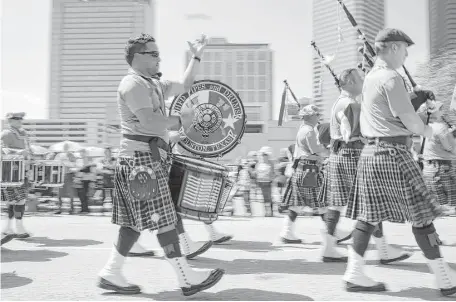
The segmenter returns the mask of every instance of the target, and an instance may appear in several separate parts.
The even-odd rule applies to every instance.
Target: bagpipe
[[[281,105],[279,115],[278,126],[282,126],[285,113],[288,93],[289,91],[292,96],[293,100],[295,101],[298,106],[299,109],[301,109],[301,106],[295,95],[291,89],[287,81],[288,80],[284,80],[284,85],[285,83],[284,90],[282,96]]]

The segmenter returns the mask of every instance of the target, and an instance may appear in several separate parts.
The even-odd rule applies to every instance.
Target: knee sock
[[[116,248],[119,253],[120,254],[125,257],[126,257],[133,246],[137,241],[141,233],[131,228],[122,226],[119,230],[118,242],[117,243]]]
[[[162,233],[158,233],[157,236],[160,245],[163,249],[167,258],[175,258],[182,257],[181,249],[180,249],[178,233],[176,229],[175,229]]]
[[[372,235],[377,238],[379,238],[383,237],[383,225],[381,221],[376,227]]]
[[[15,217],[17,220],[21,220],[24,214],[25,210],[25,205],[15,205],[14,207],[14,211]]]
[[[361,255],[359,256],[364,256],[364,254],[367,249],[369,242],[371,236],[375,228],[375,226],[365,222],[359,221],[358,221],[352,233],[353,244],[353,248],[357,254]]]
[[[419,227],[412,227],[412,230],[418,245],[421,249],[427,259],[433,260],[437,258],[441,258],[439,246],[441,243],[433,223],[429,225],[424,227],[417,228]]]
[[[324,220],[326,224],[327,227],[327,231],[329,235],[334,236],[335,231],[340,218],[340,212],[336,210],[334,210],[328,209]]]
[[[292,210],[288,210],[288,215],[289,219],[293,222],[295,222],[296,218],[297,218],[297,214],[296,212]]]
[[[177,215],[176,230],[178,235],[185,233],[184,227],[182,219],[178,213]]]
[[[14,205],[9,205],[8,208],[8,218],[11,219],[14,217]]]

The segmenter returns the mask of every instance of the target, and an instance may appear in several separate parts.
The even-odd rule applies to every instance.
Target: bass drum
[[[195,115],[192,126],[188,129],[180,128],[179,133],[182,138],[179,144],[185,150],[195,155],[205,158],[221,157],[235,148],[240,142],[245,130],[246,120],[246,116],[243,104],[238,94],[227,85],[217,81],[208,80],[196,81],[189,92],[176,96],[171,105],[170,110],[170,115],[180,115],[182,108],[187,107],[194,107],[195,111]]]

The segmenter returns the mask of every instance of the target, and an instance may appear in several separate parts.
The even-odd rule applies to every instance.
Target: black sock
[[[372,235],[377,238],[379,238],[383,237],[383,225],[381,221],[375,228],[375,229]]]
[[[324,219],[327,227],[327,231],[329,235],[334,236],[335,231],[340,218],[340,212],[336,210],[333,210],[329,209],[326,214]]]
[[[133,246],[137,241],[140,235],[140,232],[138,232],[132,229],[132,228],[121,226],[119,230],[118,242],[117,243],[116,248],[119,253],[120,254],[125,257],[126,257]]]
[[[159,233],[157,234],[157,238],[160,244],[160,245],[163,249],[167,258],[175,258],[182,257],[181,249],[180,249],[178,233],[176,229],[163,233]]]
[[[353,247],[354,251],[358,254],[363,257],[365,252],[367,249],[369,242],[371,236],[375,228],[376,227],[368,223],[360,221],[358,221],[353,232],[352,231]]]
[[[415,227],[412,227],[412,230],[418,245],[421,249],[427,259],[433,260],[441,257],[439,246],[442,244],[439,238],[433,223],[429,225],[424,227],[419,228]]]
[[[292,222],[296,222],[295,221],[297,217],[298,216],[296,212],[292,210],[288,210],[288,216]]]
[[[21,220],[24,215],[25,211],[25,205],[16,205],[14,206],[14,210],[16,218],[16,219]]]
[[[176,230],[178,235],[185,233],[185,231],[182,219],[178,213],[177,215]]]
[[[9,205],[8,208],[8,218],[11,219],[14,217],[14,205]]]

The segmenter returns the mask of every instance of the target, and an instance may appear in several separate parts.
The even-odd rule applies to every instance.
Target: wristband
[[[201,62],[201,58],[196,56],[191,57],[199,62]]]

